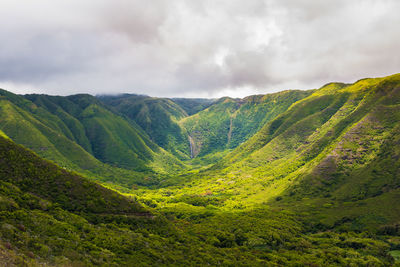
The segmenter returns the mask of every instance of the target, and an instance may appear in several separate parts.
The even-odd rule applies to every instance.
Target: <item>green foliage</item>
[[[110,111],[94,97],[89,95],[78,95],[66,97],[61,97],[41,95],[29,95],[22,97],[4,91],[0,91],[3,96],[0,100],[0,128],[13,140],[33,150],[41,156],[57,163],[65,168],[79,172],[90,178],[95,178],[104,182],[110,182],[130,187],[134,184],[148,185],[157,184],[160,180],[155,176],[160,173],[165,175],[172,172],[178,172],[185,167],[181,162],[152,142],[139,126],[126,120]]]
[[[216,196],[229,195],[228,200],[222,197],[222,207],[226,209],[240,209],[262,205],[276,206],[304,212],[304,217],[316,224],[323,224],[323,229],[340,228],[346,231],[369,231],[376,232],[379,225],[396,223],[400,220],[398,208],[383,209],[379,208],[397,200],[399,187],[400,151],[398,146],[400,135],[398,122],[400,118],[400,97],[399,86],[400,74],[384,78],[363,80],[351,85],[342,85],[330,84],[316,91],[312,95],[297,102],[265,126],[251,138],[209,169],[191,175],[184,185],[169,188],[176,197],[187,195],[197,195],[209,191]],[[342,222],[349,217],[348,223]]]
[[[259,95],[251,96],[241,99],[222,98],[215,102],[208,108],[194,115],[180,121],[180,123],[186,130],[193,140],[194,156],[204,156],[228,149],[235,148],[256,133],[265,124],[290,107],[290,105],[312,93],[309,91],[285,91],[283,92],[266,95]]]
[[[234,265],[240,263],[253,266],[269,264],[278,265],[288,263],[305,264],[311,262],[325,264],[341,263],[348,264],[389,264],[393,259],[385,256],[389,248],[386,243],[373,240],[364,235],[339,235],[333,233],[307,236],[302,233],[302,226],[291,213],[283,212],[275,212],[261,209],[245,212],[218,212],[214,209],[206,208],[197,212],[197,216],[180,216],[175,227],[161,215],[152,215],[137,204],[114,192],[103,188],[74,174],[67,172],[7,139],[0,138],[0,241],[0,255],[5,255],[8,263],[32,266],[47,263],[54,265],[83,265],[87,266],[108,265],[147,265],[156,263],[163,265],[216,265],[223,264]],[[168,218],[179,214],[179,208],[163,210]],[[187,205],[188,210],[194,210],[193,206]]]
[[[400,244],[400,147],[400,74],[382,78],[361,80],[353,84],[332,83],[313,91],[290,91],[241,99],[224,98],[214,102],[202,100],[172,100],[128,95],[100,98],[108,107],[87,94],[69,97],[28,96],[24,98],[1,91],[0,108],[4,115],[0,116],[1,136],[10,136],[32,145],[38,144],[49,147],[52,152],[47,155],[72,166],[93,162],[89,170],[100,173],[107,168],[113,169],[96,179],[106,182],[108,186],[126,192],[126,197],[58,167],[7,139],[0,137],[0,259],[7,258],[9,263],[31,265],[45,263],[56,265],[147,265],[306,266],[388,266],[398,263]],[[183,159],[188,157],[188,136],[192,138],[192,152],[199,156],[189,161],[192,169],[183,173],[179,160],[149,140],[154,140]],[[141,173],[128,170],[133,164]],[[98,166],[99,159],[109,164]],[[69,148],[62,150],[61,143]]]
[[[189,147],[187,136],[180,127],[177,122],[181,119],[187,116],[186,111],[169,99],[146,97],[148,96],[128,95],[122,95],[120,96],[100,96],[99,99],[140,126],[150,137],[152,141],[181,159],[188,159]]]
[[[252,96],[242,99],[222,98],[218,100],[194,99],[165,99],[134,95],[102,96],[98,98],[117,111],[139,124],[150,136],[152,140],[165,149],[181,159],[187,159],[199,156],[203,159],[198,162],[193,162],[194,166],[207,164],[209,157],[216,154],[225,155],[231,149],[236,147],[253,135],[266,123],[285,110],[296,101],[309,95],[312,91],[286,91],[273,94]]]
[[[135,203],[127,201],[127,199],[116,193],[84,178],[60,168],[52,163],[42,159],[33,153],[15,144],[11,141],[0,137],[0,176],[2,181],[14,184],[24,192],[28,192],[40,197],[59,204],[63,209],[78,212],[82,211],[88,213],[122,213],[143,212],[144,210]],[[32,199],[31,203],[32,207],[40,206],[40,203],[36,203]]]

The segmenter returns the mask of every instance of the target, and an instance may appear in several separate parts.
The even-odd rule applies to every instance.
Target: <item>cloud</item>
[[[314,1],[308,0],[256,0],[250,1],[228,0],[206,0],[202,1],[188,0],[163,1],[115,0],[60,1],[48,0],[26,1],[22,4],[18,1],[4,0],[0,4],[0,84],[19,93],[35,91],[48,94],[99,93],[142,93],[157,96],[190,96],[215,97],[225,93],[235,96],[244,96],[250,93],[264,93],[293,88],[314,88],[331,81],[350,82],[364,77],[381,76],[399,72],[400,22],[400,2],[396,0],[385,0],[381,1],[361,0]]]

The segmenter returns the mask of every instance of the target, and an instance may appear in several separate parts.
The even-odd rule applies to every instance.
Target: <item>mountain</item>
[[[113,254],[112,250],[108,250],[111,243],[106,244],[99,241],[108,237],[108,240],[117,239],[118,232],[123,230],[116,227],[110,230],[98,223],[111,223],[118,224],[124,217],[133,222],[142,223],[153,215],[136,202],[86,179],[76,174],[65,170],[27,150],[8,139],[4,133],[0,131],[0,232],[0,260],[8,266],[21,265],[38,266],[46,262],[57,265],[72,264],[105,264]]]
[[[400,191],[400,152],[399,148],[400,130],[398,123],[400,116],[400,73],[389,77],[361,80],[353,84],[330,83],[300,100],[268,123],[252,137],[209,169],[188,178],[187,186],[181,186],[171,192],[177,198],[189,203],[193,198],[182,196],[203,195],[197,202],[208,201],[226,209],[240,209],[258,206],[276,207],[301,213],[319,227],[326,229],[342,227],[348,230],[364,231],[365,230],[378,231],[379,227],[391,227],[400,221],[400,211],[395,204],[387,209],[378,208],[398,202]]]
[[[107,105],[112,107],[113,109],[127,117],[132,121],[136,123],[150,136],[151,140],[157,144],[181,159],[188,159],[189,150],[189,143],[185,133],[178,124],[178,121],[185,117],[189,116],[184,109],[170,99],[125,94],[127,95],[113,96],[99,96],[100,100]]]
[[[211,155],[220,152],[225,153],[230,149],[235,148],[256,133],[265,124],[287,109],[295,102],[311,94],[311,91],[300,91],[292,90],[271,94],[250,96],[242,99],[222,98],[213,103],[210,107],[180,121],[180,125],[186,130],[189,135],[192,145],[192,157]]]
[[[44,160],[34,153],[16,144],[8,138],[2,133],[0,139],[0,173],[1,181],[5,186],[10,188],[15,191],[28,193],[39,198],[48,200],[59,205],[62,209],[77,213],[83,211],[88,214],[140,214],[148,212],[137,203],[129,200],[114,191],[105,188],[74,173],[65,170],[48,161]],[[33,206],[40,203],[32,203]]]
[[[244,264],[254,266],[292,264],[305,265],[309,263],[374,264],[387,265],[393,262],[392,258],[385,257],[389,247],[384,243],[358,234],[304,235],[299,221],[291,214],[257,210],[245,213],[210,213],[206,216],[195,219],[179,219],[169,212],[169,221],[162,214],[151,213],[134,201],[102,187],[78,175],[62,169],[11,141],[0,130],[0,258],[2,263],[8,266],[90,266],[179,265],[233,265]]]
[[[217,100],[208,99],[185,99],[181,98],[167,99],[136,95],[102,96],[98,97],[103,103],[111,107],[117,112],[129,118],[142,127],[149,135],[153,141],[182,160],[187,160],[191,158],[209,156],[203,161],[211,163],[225,155],[229,150],[236,147],[254,134],[267,122],[285,110],[296,101],[309,95],[312,91],[299,91],[293,90],[273,94],[252,96],[242,99],[221,98]]]
[[[252,96],[243,99],[221,98],[210,103],[126,95],[106,99],[83,95],[56,97],[36,95],[20,96],[1,91],[0,150],[0,260],[10,265],[115,265],[119,266],[142,265],[311,266],[392,266],[400,263],[400,125],[400,74],[380,78],[362,79],[352,84],[330,83],[316,90],[300,91],[285,91],[275,94]],[[44,154],[73,167],[79,164],[98,164],[86,171],[81,167],[75,169],[98,181],[115,181],[124,187],[106,184],[124,192],[123,196],[74,173],[41,158]],[[154,133],[168,141],[163,146],[176,142],[175,155],[186,160],[184,165],[175,157],[156,143]],[[14,143],[15,138],[32,146],[38,154]],[[180,139],[171,130],[178,126]]]
[[[16,142],[33,150],[41,156],[57,163],[66,168],[80,172],[92,177],[100,177],[106,181],[110,181],[130,186],[134,183],[144,184],[157,183],[155,173],[167,174],[172,171],[176,172],[185,166],[174,157],[152,142],[143,130],[133,122],[129,122],[124,118],[112,112],[94,97],[89,95],[79,95],[64,97],[41,95],[34,95],[18,96],[3,90],[0,93],[0,129]]]

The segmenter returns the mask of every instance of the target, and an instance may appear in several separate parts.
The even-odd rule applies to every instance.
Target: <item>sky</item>
[[[224,96],[241,97],[253,94],[263,94],[289,89],[307,89],[318,88],[331,81],[352,82],[365,77],[380,77],[400,72],[400,0],[248,0],[53,0],[0,0],[0,88],[21,94],[30,93],[42,93],[54,95],[65,95],[81,93],[104,94],[134,93],[162,97],[204,97],[211,98]]]

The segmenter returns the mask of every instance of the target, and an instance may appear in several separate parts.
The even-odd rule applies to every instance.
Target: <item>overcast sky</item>
[[[65,95],[85,92],[93,94],[114,93],[136,93],[154,96],[179,97],[218,97],[226,95],[240,97],[252,94],[274,92],[287,89],[300,89],[317,88],[331,81],[353,82],[361,78],[383,76],[400,72],[400,0],[394,0],[264,0],[75,0],[0,0],[0,87],[16,93],[40,93]]]

